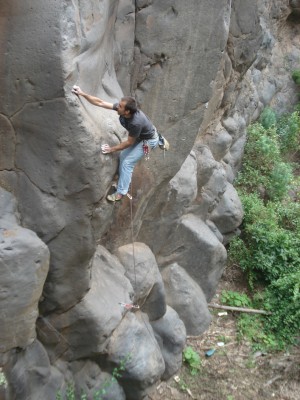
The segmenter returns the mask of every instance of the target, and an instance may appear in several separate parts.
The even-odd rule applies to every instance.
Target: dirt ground
[[[274,354],[263,354],[259,351],[254,354],[248,342],[238,342],[236,334],[236,316],[230,312],[224,315],[224,310],[211,309],[213,317],[209,330],[199,337],[188,337],[187,344],[200,354],[202,361],[202,369],[196,376],[191,376],[188,367],[183,365],[177,375],[166,382],[162,382],[155,387],[147,397],[146,400],[254,400],[300,400],[300,347],[294,347],[288,351]],[[232,270],[224,274],[217,293],[212,302],[219,303],[219,294],[223,289],[240,291],[246,288],[245,282],[239,272]],[[209,349],[215,349],[214,354],[208,358],[205,354]]]

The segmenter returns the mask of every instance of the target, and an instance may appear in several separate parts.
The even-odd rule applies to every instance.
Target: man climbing
[[[137,162],[141,159],[149,147],[153,149],[158,145],[159,139],[157,131],[155,127],[150,120],[142,111],[138,109],[134,98],[127,96],[122,98],[119,103],[114,104],[107,102],[83,92],[79,86],[73,86],[72,92],[78,96],[84,97],[87,101],[96,106],[117,111],[121,125],[128,131],[128,137],[126,141],[122,142],[115,146],[110,147],[108,144],[102,145],[102,152],[105,154],[121,151],[119,159],[119,178],[116,192],[107,196],[107,200],[113,202],[121,200],[128,192],[134,167]]]

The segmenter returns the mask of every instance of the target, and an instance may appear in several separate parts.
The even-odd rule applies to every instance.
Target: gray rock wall
[[[0,275],[1,279],[0,294],[0,312],[1,318],[0,341],[0,364],[2,364],[6,354],[12,349],[20,347],[24,348],[32,343],[36,337],[36,330],[35,326],[38,315],[38,304],[49,268],[49,251],[47,247],[37,236],[34,232],[20,226],[18,219],[17,209],[15,200],[11,194],[0,188]]]
[[[299,66],[299,2],[292,0],[188,0],[143,0],[31,1],[1,0],[0,5],[0,143],[1,147],[0,168],[0,316],[0,363],[8,380],[8,397],[12,399],[53,399],[71,384],[78,396],[82,388],[90,397],[108,383],[107,399],[141,399],[152,385],[161,379],[167,379],[180,368],[186,334],[200,335],[209,325],[210,317],[207,304],[214,294],[226,263],[226,244],[237,231],[243,217],[242,207],[234,187],[234,178],[241,165],[248,124],[256,120],[265,106],[270,105],[278,112],[291,110],[298,97],[290,73]],[[115,113],[94,107],[71,93],[72,84],[79,84],[84,90],[111,102],[117,101],[124,93],[136,96],[142,108],[172,144],[165,156],[159,148],[150,153],[150,161],[141,161],[134,171],[131,190],[134,200],[124,199],[113,207],[105,199],[118,166],[118,156],[100,154],[101,143],[117,143],[126,137]],[[114,369],[125,367],[118,382],[113,381]],[[182,281],[189,287],[189,293],[185,293]]]

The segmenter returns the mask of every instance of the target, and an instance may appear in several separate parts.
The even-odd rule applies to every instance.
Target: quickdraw
[[[128,303],[119,302],[119,304],[123,307],[128,310],[134,309],[138,309],[141,308],[137,305],[132,304]]]
[[[149,160],[149,153],[150,149],[147,141],[145,139],[143,142],[143,149],[144,155],[146,160]]]

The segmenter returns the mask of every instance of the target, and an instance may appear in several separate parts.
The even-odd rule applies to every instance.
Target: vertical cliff
[[[264,107],[270,105],[280,112],[291,109],[297,98],[291,75],[292,70],[299,67],[299,1],[290,0],[188,0],[143,0],[31,1],[0,0],[0,80],[0,140],[2,153],[0,160],[0,237],[0,303],[1,317],[0,340],[0,363],[8,379],[8,399],[53,399],[71,383],[78,394],[82,389],[89,397],[109,383],[106,399],[141,399],[151,385],[174,374],[181,366],[181,354],[187,333],[199,335],[208,327],[211,318],[206,304],[214,294],[226,262],[226,244],[237,231],[243,216],[242,207],[234,187],[234,178],[241,165],[247,126],[258,118]],[[100,152],[101,143],[118,143],[126,137],[115,112],[95,107],[70,93],[74,84],[80,85],[86,92],[115,103],[123,95],[135,95],[141,107],[170,142],[171,148],[165,155],[159,148],[151,152],[149,161],[142,160],[135,169],[131,187],[132,200],[125,198],[120,204],[110,205],[105,198],[118,167],[118,155],[105,155]],[[118,382],[112,379],[114,368],[124,364],[125,368]]]

